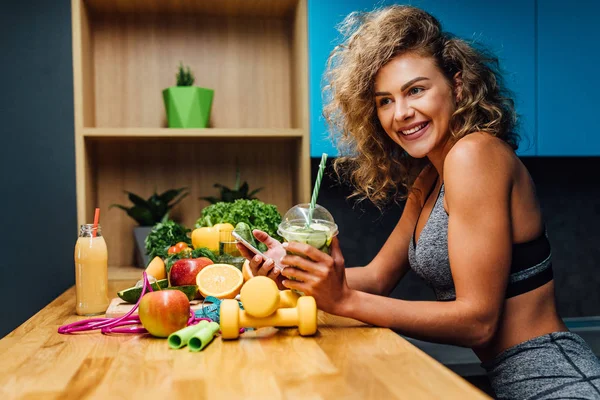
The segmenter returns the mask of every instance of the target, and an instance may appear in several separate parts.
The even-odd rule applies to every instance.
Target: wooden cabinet
[[[91,222],[95,206],[101,208],[101,223],[109,249],[109,265],[131,265],[133,261],[133,220],[120,210],[107,208],[113,203],[128,204],[125,189],[147,198],[152,192],[187,186],[191,193],[171,214],[191,229],[206,203],[198,197],[217,194],[213,184],[218,182],[230,186],[234,183],[236,162],[251,188],[265,187],[258,195],[262,201],[276,205],[282,214],[296,203],[310,201],[307,24],[306,0],[214,0],[192,1],[158,0],[72,0],[73,59],[78,223]],[[195,85],[215,90],[209,129],[167,129],[161,90],[175,85],[175,73],[180,62],[190,66],[196,78]]]

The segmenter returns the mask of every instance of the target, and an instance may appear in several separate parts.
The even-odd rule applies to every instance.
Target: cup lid
[[[293,227],[301,227],[306,226],[309,220],[309,215],[310,203],[301,203],[289,209],[284,216],[278,230],[278,234],[285,237],[285,231]],[[319,230],[323,229],[323,226],[330,231],[332,237],[338,234],[338,228],[334,221],[333,217],[326,208],[316,204],[312,216],[311,224],[309,227]]]

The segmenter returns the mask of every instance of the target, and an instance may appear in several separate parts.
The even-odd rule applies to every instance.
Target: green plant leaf
[[[210,259],[214,262],[216,262],[217,258],[214,253],[207,248],[205,247],[200,247],[202,248],[194,249],[192,252],[192,258],[206,257]]]
[[[157,193],[155,191],[149,199],[148,198],[148,203],[152,204],[154,206],[158,206],[162,203]]]
[[[136,205],[132,207],[127,210],[127,214],[136,221],[142,226],[154,226],[154,219],[152,214],[147,208],[143,208]]]
[[[249,192],[249,186],[247,182],[240,183],[241,180],[239,168],[238,166],[236,169],[236,176],[235,185],[233,189],[231,189],[223,184],[217,183],[213,184],[213,187],[219,189],[220,193],[220,197],[209,196],[205,197],[199,197],[199,199],[208,201],[209,203],[214,204],[221,202],[225,202],[230,203],[235,201],[239,199],[253,199],[252,196],[264,188],[255,189],[250,195]]]
[[[122,205],[116,204],[109,205],[109,209],[115,207],[119,208],[123,210],[133,219],[141,226],[152,226],[154,223],[152,216],[146,208],[135,205],[129,208]]]
[[[163,202],[167,204],[169,203],[185,190],[187,189],[187,187],[183,187],[181,188],[168,190],[159,195],[158,198]]]
[[[190,230],[179,224],[171,220],[169,220],[164,223],[159,223],[153,226],[152,230],[145,240],[146,251],[150,259],[157,255],[163,258],[167,258],[168,254],[167,253],[169,247],[180,241],[186,242],[189,245],[191,245],[191,241],[187,234]]]
[[[128,191],[124,191],[128,196],[129,200],[133,203],[133,207],[128,207],[118,204],[111,204],[109,208],[117,207],[123,210],[140,225],[145,226],[152,226],[160,222],[164,222],[168,221],[169,210],[178,204],[184,198],[189,195],[189,192],[181,193],[188,188],[185,187],[177,189],[171,189],[166,191],[159,196],[155,189],[153,194],[146,200],[138,195]]]
[[[189,195],[189,192],[185,192],[187,193],[182,194],[175,202],[171,204],[167,204],[167,210],[169,210],[173,208],[175,206],[188,195]]]
[[[245,182],[239,187],[238,191],[240,195],[243,199],[244,198],[246,197],[248,193],[249,187],[247,182]]]
[[[200,200],[204,200],[212,204],[214,204],[220,201],[219,199],[213,196],[208,196],[210,197],[199,197]]]
[[[164,215],[167,211],[166,206],[160,200],[156,192],[147,200],[147,208],[152,215],[155,224],[156,223],[161,220]]]
[[[227,202],[233,202],[236,198],[235,194],[231,191],[227,191],[227,192],[222,193],[222,201]]]
[[[177,86],[192,86],[194,82],[194,76],[191,71],[189,66],[187,66],[187,71],[182,62],[180,62],[180,64],[178,68],[178,72],[176,74],[176,82]]]
[[[218,183],[215,183],[213,186],[213,187],[218,188],[222,190],[230,191],[232,190],[228,187]]]
[[[128,196],[129,200],[135,205],[137,205],[141,207],[147,207],[147,201],[139,196],[131,192],[125,191],[124,192],[129,195]]]
[[[276,205],[267,204],[255,199],[238,199],[231,203],[220,202],[210,205],[202,209],[202,213],[196,222],[195,227],[211,226],[218,223],[227,222],[235,226],[240,222],[244,222],[249,225],[251,229],[259,229],[264,231],[281,242],[282,238],[277,234],[277,229],[281,220],[281,215],[277,210]]]

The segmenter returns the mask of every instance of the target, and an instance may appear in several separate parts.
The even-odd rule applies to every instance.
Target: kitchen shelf
[[[88,0],[86,2],[91,10],[98,13],[113,13],[116,9],[120,13],[145,13],[168,14],[185,14],[190,13],[214,16],[265,17],[283,18],[293,13],[297,6],[298,0],[195,0],[189,1],[149,0]]]
[[[190,193],[172,212],[171,216],[191,229],[207,203],[198,198],[219,195],[214,183],[233,187],[237,166],[250,189],[263,188],[257,195],[260,200],[277,206],[282,215],[295,204],[309,201],[311,189],[310,174],[308,69],[307,0],[71,0],[73,53],[77,207],[78,223],[92,222],[95,207],[100,207],[102,228],[109,250],[109,265],[133,265],[134,258],[133,220],[120,209],[108,209],[111,204],[129,204],[126,190],[144,197],[173,188],[187,187]],[[190,67],[196,78],[195,85],[215,90],[208,129],[168,129],[161,91],[175,84],[175,73],[180,62]]]
[[[100,139],[148,139],[152,138],[157,139],[182,138],[225,139],[254,139],[277,138],[301,139],[305,134],[304,130],[300,129],[254,128],[235,128],[231,129],[221,128],[189,129],[149,128],[83,128],[83,136],[87,138]]]

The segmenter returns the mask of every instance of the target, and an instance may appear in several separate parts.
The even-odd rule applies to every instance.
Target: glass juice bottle
[[[108,296],[108,268],[107,247],[99,225],[94,229],[93,224],[86,224],[81,226],[78,239],[76,243],[74,256],[75,266],[76,288],[76,314],[85,316],[96,315],[105,313],[109,303]],[[92,235],[94,230],[96,230],[96,236]]]

